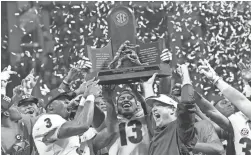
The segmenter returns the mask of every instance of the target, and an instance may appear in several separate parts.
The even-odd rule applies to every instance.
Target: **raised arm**
[[[64,91],[68,91],[72,90],[70,88],[70,84],[75,77],[77,77],[77,76],[79,72],[80,71],[76,68],[71,68],[67,75],[62,82],[59,87],[60,88],[64,90]]]
[[[62,82],[59,87],[60,88],[66,91],[70,91],[71,90],[70,85],[71,82],[77,78],[80,78],[79,74],[80,75],[84,75],[84,79],[88,71],[92,68],[92,64],[88,58],[87,57],[83,57],[82,59],[77,62],[76,61],[76,65],[73,65],[73,66],[70,70],[67,75]]]
[[[177,111],[178,127],[179,136],[182,142],[189,148],[193,147],[195,144],[197,140],[195,135],[196,131],[194,126],[195,120],[195,111],[194,94],[194,90],[192,85],[191,82],[188,69],[188,66],[184,64],[180,66],[180,73],[182,77],[182,81],[181,98],[181,103],[179,104],[178,105]]]
[[[240,92],[231,86],[227,83],[221,78],[219,77],[207,61],[203,61],[203,66],[200,66],[199,68],[200,72],[201,72],[207,76],[207,78],[211,80],[228,100],[233,104],[244,114],[250,119],[251,119],[251,101],[250,101]]]
[[[210,102],[197,92],[195,90],[195,101],[200,109],[201,109],[203,113],[204,113],[214,122],[223,129],[227,131],[232,132],[231,128],[232,130],[231,124],[227,117],[226,117],[217,110]]]
[[[106,128],[105,128],[98,133],[97,134],[94,138],[93,141],[93,145],[94,149],[92,150],[99,150],[109,145],[111,145],[110,144],[118,132],[118,122],[115,105],[114,104],[111,98],[111,95],[112,95],[109,91],[105,92],[107,93],[106,98],[109,98],[106,103],[107,109],[107,116],[105,121],[106,125]],[[109,95],[110,97],[108,97]]]
[[[141,106],[144,112],[144,115],[146,115],[150,113],[150,111],[148,110],[150,110],[146,103],[144,98],[137,90],[137,85],[132,84],[128,84],[132,90],[132,91],[135,95],[137,99],[141,104]]]
[[[68,121],[61,126],[59,130],[58,137],[59,139],[70,137],[75,135],[79,135],[83,133],[88,130],[93,121],[94,107],[94,101],[95,97],[93,96],[97,96],[100,92],[101,91],[100,86],[97,85],[95,81],[94,83],[88,86],[86,92],[84,96],[88,96],[85,101],[85,98],[82,98],[74,119],[75,120],[69,121]]]
[[[113,89],[111,85],[107,86],[103,86],[103,91],[102,89],[103,97],[106,99],[107,103],[106,101],[107,111],[107,115],[105,121],[108,131],[109,132],[114,132],[118,131],[117,126],[118,128],[118,122],[116,110],[115,105],[112,99],[113,91]],[[115,86],[114,87],[115,89]]]
[[[147,98],[151,96],[155,96],[155,94],[153,88],[154,82],[157,75],[157,73],[154,73],[151,78],[148,79],[148,81],[142,83],[143,93],[144,91],[144,97],[145,98]],[[145,100],[144,98],[144,101],[142,105],[142,107],[145,111],[145,114],[150,114],[151,112],[151,107],[147,105],[147,102],[146,104]],[[143,100],[143,96],[142,99]]]

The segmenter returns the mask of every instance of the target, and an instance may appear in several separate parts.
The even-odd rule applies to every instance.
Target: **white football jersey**
[[[119,136],[109,149],[109,155],[143,155],[148,154],[148,152],[150,141],[147,125],[146,121],[145,116],[144,116],[140,118],[136,118],[129,120],[121,120],[119,124]]]
[[[78,155],[77,151],[76,153],[77,148],[79,148],[80,144],[78,136],[73,136],[68,138],[62,139],[58,139],[58,133],[61,126],[63,124],[67,121],[66,120],[60,116],[55,114],[44,114],[39,117],[34,126],[33,129],[32,135],[37,149],[40,155]]]
[[[250,155],[251,153],[251,130],[248,124],[248,120],[250,120],[241,112],[237,112],[229,117],[229,119],[233,127],[234,133],[234,141],[236,153],[236,155]]]
[[[90,128],[81,136],[80,137],[81,144],[80,149],[80,151],[81,149],[83,153],[81,154],[84,155],[91,155],[91,151],[89,146],[88,144],[88,140],[90,140],[94,137],[96,136],[97,132],[94,128]]]

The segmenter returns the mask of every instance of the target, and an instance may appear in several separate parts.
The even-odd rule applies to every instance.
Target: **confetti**
[[[129,2],[128,5],[135,13],[135,18],[138,25],[137,32],[138,39],[146,42],[155,41],[160,38],[169,38],[167,48],[173,46],[177,56],[182,61],[191,63],[192,68],[191,73],[198,79],[199,83],[194,84],[207,94],[218,92],[212,88],[206,90],[209,86],[207,80],[201,78],[201,75],[196,75],[196,68],[198,59],[203,58],[208,59],[210,63],[225,79],[228,77],[228,81],[231,85],[236,86],[241,90],[240,73],[232,68],[238,69],[235,62],[250,60],[251,38],[250,2],[222,2],[224,1],[213,2],[202,1],[196,3],[188,2],[161,2],[160,7],[150,7],[150,1],[148,7],[139,6],[134,2]],[[51,63],[41,63],[40,67],[53,69],[57,70],[56,74],[62,76],[68,73],[64,69],[80,59],[86,51],[84,50],[86,45],[98,48],[106,46],[109,40],[107,16],[110,9],[117,5],[117,2],[97,2],[92,6],[86,5],[84,1],[77,5],[72,3],[60,5],[56,2],[52,2],[50,7],[42,5],[39,9],[33,8],[29,11],[37,15],[41,15],[39,10],[45,9],[49,11],[51,15],[52,23],[47,31],[51,34],[51,40],[55,43],[47,57]],[[24,66],[27,63],[24,57],[32,58],[31,52],[25,49],[20,56],[21,58],[20,64]],[[26,26],[15,25],[10,29],[3,33],[13,32],[20,27],[24,34],[29,34],[26,30]],[[2,43],[2,49],[8,49],[8,36]],[[40,54],[46,53],[46,49],[35,49]],[[15,52],[9,52],[13,55],[20,57]],[[34,19],[28,23],[36,23]],[[19,13],[14,13],[17,18]],[[41,47],[38,43],[36,48]],[[2,33],[2,40],[5,35]],[[172,27],[170,30],[169,22]],[[53,66],[48,67],[49,64]]]

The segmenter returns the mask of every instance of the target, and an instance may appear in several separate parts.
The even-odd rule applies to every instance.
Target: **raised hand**
[[[41,94],[45,96],[46,94],[50,92],[50,90],[45,83],[44,85],[43,83],[43,87],[41,86],[40,85]]]
[[[199,61],[203,64],[200,66],[199,65],[199,69],[198,67],[200,73],[205,75],[208,79],[213,81],[216,80],[216,79],[218,76],[216,72],[214,70],[210,65],[207,60],[201,60]]]
[[[20,85],[16,86],[13,90],[13,95],[21,96],[25,94],[25,92],[22,86]]]
[[[251,64],[247,65],[246,65],[242,62],[240,62],[237,64],[241,71],[241,75],[244,83],[249,83],[247,82],[251,81]]]
[[[94,95],[96,97],[100,96],[102,92],[102,90],[101,86],[97,84],[98,82],[99,81],[95,81],[90,85],[88,86],[86,92],[85,91],[85,96],[92,95]]]
[[[22,80],[21,84],[25,92],[25,93],[30,94],[31,94],[32,89],[33,89],[36,84],[38,80],[39,76],[35,76],[34,74],[34,70],[33,68],[26,78]]]
[[[95,78],[92,79],[86,82],[83,82],[77,90],[75,91],[77,95],[84,94],[86,91],[87,87],[93,83],[95,79]]]
[[[9,80],[11,74],[17,74],[17,72],[11,70],[11,66],[10,65],[7,67],[5,67],[1,73],[1,80]]]
[[[70,83],[76,79],[80,73],[80,69],[79,69],[75,67],[74,67],[72,68],[71,68],[64,80],[66,81],[64,82]]]
[[[77,62],[74,63],[74,65],[70,65],[72,68],[68,74],[65,80],[69,80],[67,81],[65,81],[69,83],[73,81],[71,80],[74,80],[75,77],[82,78],[84,79],[86,76],[86,75],[90,70],[92,68],[92,64],[89,58],[85,57],[81,57],[83,58]]]
[[[153,86],[154,83],[157,75],[159,73],[154,73],[151,78],[150,78],[145,82],[142,83],[144,87],[145,85],[148,86]]]
[[[1,72],[0,76],[1,74],[1,86],[2,92],[5,92],[6,91],[6,87],[9,82],[8,80],[10,79],[10,75],[13,74],[18,74],[16,72],[11,70],[11,66],[9,65],[10,66],[3,68],[5,69]]]
[[[164,49],[162,52],[162,54],[160,56],[162,62],[166,63],[170,63],[170,62],[172,59],[172,54],[168,49]]]
[[[84,97],[82,95],[78,95],[78,96],[71,100],[69,104],[67,105],[67,109],[72,110],[77,108],[80,103],[80,99],[81,101]]]
[[[13,90],[13,95],[12,100],[15,105],[17,105],[17,103],[21,100],[23,95],[25,95],[25,92],[22,86],[20,85],[16,86]]]

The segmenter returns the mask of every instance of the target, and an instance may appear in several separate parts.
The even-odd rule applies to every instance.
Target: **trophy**
[[[148,43],[144,43],[137,39],[136,35],[136,22],[135,17],[131,9],[127,7],[123,6],[119,6],[114,8],[109,12],[108,17],[108,23],[109,33],[111,38],[109,42],[105,47],[99,48],[92,48],[91,46],[87,46],[87,54],[93,65],[92,72],[91,70],[90,78],[96,76],[100,80],[100,84],[123,84],[135,82],[140,81],[140,79],[147,79],[153,75],[153,74],[157,72],[159,77],[167,76],[171,76],[171,69],[169,65],[161,62],[160,58],[161,52],[165,47],[165,40],[162,38],[155,42]]]

